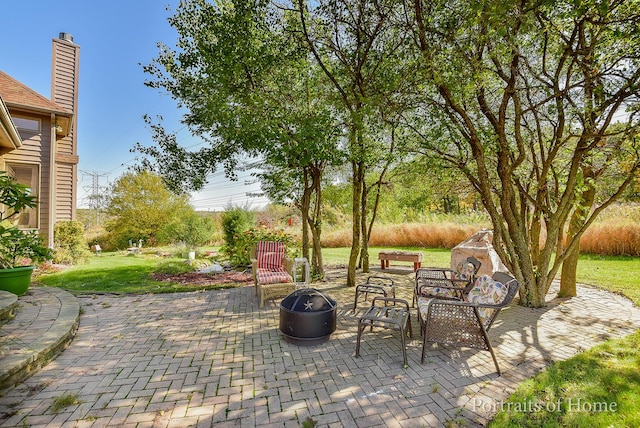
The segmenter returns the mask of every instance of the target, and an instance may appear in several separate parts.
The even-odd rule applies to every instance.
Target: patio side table
[[[374,327],[378,327],[395,330],[400,332],[404,365],[408,365],[406,350],[406,336],[408,331],[410,338],[413,337],[410,319],[410,313],[409,304],[406,300],[402,299],[382,297],[375,297],[372,302],[371,306],[359,320],[356,349],[355,357],[359,357],[362,332],[369,326],[372,331]],[[385,306],[379,306],[375,304],[379,301],[383,301]],[[393,306],[386,306],[390,302],[394,304]],[[394,305],[398,303],[403,305]]]

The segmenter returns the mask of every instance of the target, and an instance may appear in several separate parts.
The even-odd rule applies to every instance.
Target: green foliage
[[[36,206],[37,202],[35,197],[30,195],[27,187],[15,181],[3,171],[0,171],[0,206],[3,210],[0,214],[0,268],[4,269],[32,264],[51,259],[53,251],[45,246],[42,239],[36,231],[21,229],[11,224],[10,219],[17,215],[25,208],[31,208]]]
[[[244,264],[245,257],[243,255],[244,249],[241,242],[241,235],[255,224],[255,213],[246,209],[238,207],[229,207],[224,213],[221,220],[222,226],[224,233],[225,244],[220,251],[228,257],[232,264]],[[246,260],[249,260],[247,255]]]
[[[46,260],[50,260],[53,256],[53,251],[45,246],[42,239],[35,230],[25,231],[13,226],[6,227],[0,223],[0,268],[5,269],[20,266],[32,265]]]
[[[187,195],[178,195],[167,189],[160,176],[146,171],[135,173],[126,173],[117,180],[112,187],[107,213],[110,217],[104,226],[109,233],[112,245],[117,248],[125,248],[130,241],[135,242],[142,240],[145,245],[157,245],[167,243],[162,241],[161,231],[169,224],[179,219],[193,210],[189,204]]]
[[[172,260],[168,261],[165,261],[159,264],[154,271],[155,273],[166,274],[175,274],[190,273],[195,271],[196,269],[192,264],[181,261]]]
[[[216,231],[216,224],[214,219],[209,217],[204,217],[194,212],[186,212],[184,216],[176,219],[165,225],[160,235],[163,241],[171,244],[182,243],[189,249],[194,249],[211,241]]]
[[[54,234],[55,252],[53,261],[56,263],[69,264],[76,264],[86,262],[91,254],[84,236],[84,225],[78,221],[63,221],[56,224],[54,230]]]
[[[299,252],[299,247],[292,236],[283,231],[264,228],[265,227],[261,227],[248,230],[241,234],[237,235],[235,243],[234,253],[229,257],[233,264],[242,265],[250,264],[250,252],[252,247],[256,245],[260,241],[267,241],[284,242],[288,256],[292,258],[297,256]]]

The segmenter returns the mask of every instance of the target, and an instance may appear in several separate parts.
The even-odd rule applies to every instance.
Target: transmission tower
[[[106,186],[100,186],[100,177],[107,177],[109,173],[101,173],[94,171],[80,171],[83,175],[91,177],[91,184],[83,187],[84,190],[87,194],[85,200],[91,212],[95,215],[96,225],[100,225],[100,215],[101,211],[106,205],[106,193],[105,195]]]

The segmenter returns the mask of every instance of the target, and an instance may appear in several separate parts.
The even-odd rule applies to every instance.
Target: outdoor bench
[[[389,261],[404,261],[413,262],[414,271],[421,267],[423,256],[422,252],[395,251],[381,251],[378,255],[381,265],[381,269],[389,268]]]

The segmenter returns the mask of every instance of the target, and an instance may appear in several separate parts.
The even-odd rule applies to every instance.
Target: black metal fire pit
[[[336,316],[337,302],[330,297],[313,288],[303,288],[295,291],[284,298],[280,304],[280,329],[288,342],[299,344],[309,345],[321,343],[327,340],[336,328]]]

